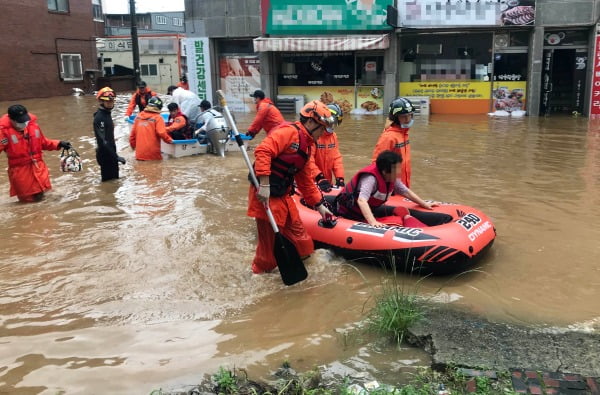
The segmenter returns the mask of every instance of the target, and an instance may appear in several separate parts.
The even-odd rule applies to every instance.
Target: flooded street
[[[363,319],[386,275],[380,268],[350,263],[321,249],[308,260],[309,279],[294,287],[284,287],[278,275],[251,275],[250,264],[255,249],[255,224],[245,215],[248,185],[246,165],[240,152],[229,152],[226,158],[204,155],[153,162],[136,162],[128,141],[128,127],[123,117],[127,98],[119,96],[113,116],[117,121],[117,148],[127,161],[118,180],[101,184],[92,126],[96,98],[72,96],[21,101],[38,119],[46,137],[70,141],[85,161],[81,173],[61,173],[59,165],[59,151],[43,153],[54,187],[39,204],[21,204],[9,197],[7,172],[0,172],[0,240],[0,393],[21,394],[89,393],[146,394],[155,389],[199,382],[202,374],[216,372],[219,366],[245,367],[249,374],[264,377],[286,359],[300,372],[325,363],[341,373],[368,371],[383,380],[411,367],[429,365],[428,356],[421,350],[368,347],[343,333]],[[423,294],[473,311],[495,321],[599,331],[600,323],[600,125],[575,117],[492,119],[486,116],[433,115],[417,119],[410,133],[413,166],[412,189],[423,198],[465,204],[482,210],[493,219],[499,236],[478,270],[456,277],[429,277],[417,284],[417,278],[400,274],[399,281]],[[384,122],[383,116],[347,116],[338,131],[347,179],[368,163]],[[235,114],[240,132],[246,130],[254,114]],[[0,166],[6,168],[6,154],[0,154]],[[264,137],[264,130],[250,145],[254,146]],[[2,113],[12,103],[0,102]]]

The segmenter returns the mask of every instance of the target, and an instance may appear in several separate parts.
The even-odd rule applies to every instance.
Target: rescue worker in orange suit
[[[253,97],[257,112],[255,117],[248,129],[247,136],[253,138],[263,129],[266,131],[267,135],[276,127],[285,121],[281,113],[270,98],[265,98],[265,93],[261,90],[257,90],[249,96]]]
[[[328,128],[316,142],[311,158],[310,164],[313,177],[320,190],[324,192],[329,192],[332,188],[332,179],[335,180],[336,187],[342,187],[345,185],[344,180],[344,169],[337,136],[333,128]],[[336,103],[332,103],[327,105],[333,117],[336,127],[341,124],[343,117],[343,113],[340,107]]]
[[[169,136],[163,119],[160,114],[163,104],[162,100],[157,96],[149,99],[148,104],[144,110],[136,118],[133,125],[129,139],[130,145],[135,151],[135,156],[137,160],[162,160],[162,156],[160,148],[160,141],[161,139],[167,143],[172,143],[173,139]]]
[[[151,97],[157,96],[157,93],[148,88],[145,81],[140,81],[137,86],[138,86],[137,90],[134,93],[131,98],[125,115],[127,117],[131,116],[137,104],[139,112],[143,111]]]
[[[101,179],[103,182],[119,178],[119,172],[118,163],[126,164],[126,160],[117,154],[116,145],[114,135],[114,124],[111,115],[116,96],[115,92],[109,87],[104,87],[98,91],[97,96],[99,107],[94,115],[93,126],[97,145],[96,150],[96,158],[101,170]]]
[[[180,79],[176,86],[179,87],[180,87],[186,90],[189,90],[189,84],[186,76],[184,74]]]
[[[337,212],[340,216],[357,221],[363,221],[372,226],[378,227],[390,225],[413,227],[426,227],[426,225],[411,215],[407,207],[396,207],[384,205],[393,192],[401,195],[418,204],[429,211],[438,204],[426,202],[401,182],[397,174],[401,167],[402,157],[393,151],[386,150],[379,154],[375,163],[365,167],[358,172],[344,188],[336,198],[335,204]]]
[[[377,142],[372,157],[372,163],[375,163],[376,159],[381,152],[388,150],[398,153],[403,159],[401,168],[398,175],[402,182],[410,189],[411,167],[411,158],[408,132],[414,121],[413,117],[415,109],[409,99],[398,97],[392,101],[389,107],[388,123],[392,123],[384,129]]]
[[[37,118],[34,114],[30,114],[24,106],[16,104],[9,107],[7,113],[0,118],[0,152],[5,151],[8,158],[8,174],[10,185],[10,196],[17,196],[20,202],[32,202],[42,200],[45,191],[51,189],[48,169],[43,159],[42,150],[72,149],[71,144],[67,141],[47,139],[42,132],[37,122]]]
[[[190,132],[189,121],[186,115],[181,112],[177,103],[169,103],[167,107],[169,111],[169,117],[166,125],[166,129],[170,136],[175,140],[180,140],[191,139],[192,137]]]
[[[314,250],[313,241],[306,231],[299,216],[299,212],[290,194],[294,181],[309,205],[314,206],[322,216],[332,215],[315,183],[307,164],[314,141],[319,138],[328,127],[334,127],[334,122],[330,110],[322,102],[314,100],[305,105],[300,112],[299,121],[283,124],[273,130],[256,148],[254,169],[260,185],[258,189],[252,185],[249,190],[249,199],[247,215],[256,219],[258,238],[255,256],[252,263],[252,271],[257,274],[271,271],[278,266],[273,253],[275,238],[274,232],[269,222],[264,205],[268,204],[281,233],[294,244],[301,257],[308,257]]]

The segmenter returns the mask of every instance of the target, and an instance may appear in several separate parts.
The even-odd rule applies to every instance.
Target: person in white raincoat
[[[199,97],[194,93],[188,90],[174,86],[169,86],[167,94],[172,96],[172,102],[177,103],[181,111],[185,114],[192,125],[196,125],[198,118],[200,114],[200,107],[201,101]]]

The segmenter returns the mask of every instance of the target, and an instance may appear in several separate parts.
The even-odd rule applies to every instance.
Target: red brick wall
[[[81,55],[83,69],[98,69],[95,45],[95,38],[104,36],[104,24],[93,21],[91,0],[69,0],[70,11],[68,14],[52,13],[48,11],[46,0],[1,0],[0,13],[0,101],[9,101],[27,98],[59,96],[72,94],[72,88],[76,87],[84,89],[87,81],[61,81],[60,76],[59,53],[75,53]],[[0,109],[0,114],[5,110]]]

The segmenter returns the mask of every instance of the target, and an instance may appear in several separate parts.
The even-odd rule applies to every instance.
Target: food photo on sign
[[[535,0],[508,0],[507,2],[501,5],[500,23],[504,26],[509,25],[532,25],[535,20]]]

